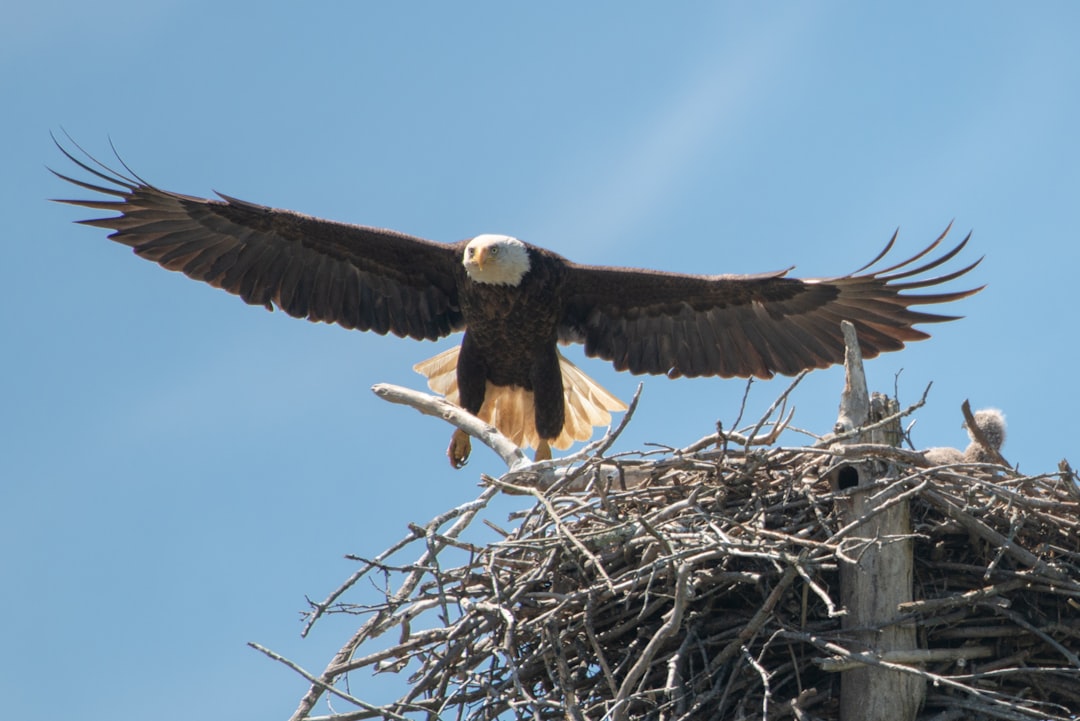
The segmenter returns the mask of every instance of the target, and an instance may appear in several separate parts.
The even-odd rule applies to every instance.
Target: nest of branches
[[[365,622],[318,677],[298,668],[312,683],[293,719],[837,719],[840,678],[846,669],[868,665],[903,671],[927,681],[920,719],[1073,719],[1080,706],[1080,497],[1072,471],[1025,477],[998,465],[927,466],[918,454],[865,444],[842,451],[813,448],[708,448],[656,458],[593,459],[552,487],[539,491],[518,473],[491,480],[479,498],[423,525],[361,569],[327,600],[313,606],[309,623],[333,611],[366,614]],[[918,649],[890,656],[875,655],[844,631],[837,591],[839,567],[861,551],[852,537],[861,523],[845,522],[836,508],[846,493],[828,480],[830,467],[858,461],[878,464],[883,473],[871,491],[911,505],[915,594],[893,621],[917,628]],[[465,541],[490,499],[504,491],[534,494],[533,508],[512,518],[500,540],[480,545]],[[390,703],[369,702],[347,693],[349,675],[396,674],[409,690]],[[362,607],[345,602],[346,592],[367,575],[380,575],[386,599]],[[317,700],[330,699],[330,715],[312,715]],[[575,482],[587,492],[566,492]]]

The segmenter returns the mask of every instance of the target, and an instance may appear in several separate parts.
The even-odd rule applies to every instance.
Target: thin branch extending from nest
[[[509,469],[521,468],[529,464],[529,460],[520,448],[490,425],[443,398],[392,384],[381,383],[373,386],[372,391],[382,399],[397,404],[408,405],[424,414],[443,419],[482,442],[494,451],[506,464]]]
[[[813,445],[813,447],[824,447],[845,440],[856,437],[874,430],[886,427],[907,416],[925,405],[930,390],[933,384],[929,383],[923,392],[919,400],[901,411],[884,417],[876,422],[827,436]]]
[[[428,527],[437,528],[456,518],[465,517],[469,518],[484,507],[495,494],[493,489],[482,494],[480,498],[462,505],[436,516],[426,527],[411,526],[409,535],[405,537],[370,561],[366,562],[364,566],[353,574],[321,603],[312,603],[313,609],[301,633],[302,637],[306,636],[316,621],[349,589],[362,578],[372,571],[383,568],[386,560],[415,541],[425,537]]]
[[[736,431],[725,431],[721,429],[679,450],[676,455],[685,456],[693,455],[705,449],[716,446],[718,443],[725,442],[741,446],[746,450],[753,446],[772,445],[787,428],[794,416],[795,408],[793,407],[785,413],[786,403],[788,398],[809,371],[804,371],[798,374],[763,414],[749,433],[743,434]],[[772,429],[767,435],[759,435],[759,431],[768,423],[779,407],[780,420],[772,423]],[[744,394],[743,405],[738,416],[741,418],[747,400]],[[750,387],[748,383],[747,393]]]
[[[365,710],[377,712],[385,718],[389,718],[398,721],[409,721],[406,717],[392,712],[386,713],[381,712],[378,707],[348,694],[316,677],[290,660],[263,646],[254,642],[248,642],[248,646],[262,653],[272,659],[288,667],[316,686],[325,691]]]

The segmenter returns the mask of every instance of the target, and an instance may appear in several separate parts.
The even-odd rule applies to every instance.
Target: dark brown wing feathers
[[[947,283],[968,273],[979,261],[943,275],[926,276],[952,259],[965,247],[968,237],[938,257],[924,261],[945,239],[948,227],[932,244],[911,258],[876,271],[869,270],[892,251],[897,234],[870,263],[843,277],[803,280],[786,277],[787,271],[747,276],[703,276],[578,265],[537,247],[530,250],[560,288],[559,340],[585,343],[586,354],[611,360],[618,370],[674,376],[769,377],[842,362],[845,349],[839,323],[847,319],[855,324],[864,356],[869,358],[928,336],[914,325],[955,319],[911,308],[955,301],[981,290],[909,293]],[[82,223],[114,230],[110,238],[133,248],[138,255],[240,296],[248,303],[280,308],[291,315],[358,329],[431,340],[465,328],[458,289],[463,244],[445,245],[387,230],[326,221],[289,211],[272,209],[220,194],[221,200],[208,200],[159,190],[130,171],[119,173],[90,158],[86,163],[56,143],[70,160],[105,183],[100,185],[62,175],[63,180],[116,199],[60,201],[121,214]]]
[[[802,280],[785,277],[785,272],[752,276],[698,276],[570,264],[561,340],[585,343],[586,354],[612,361],[618,370],[671,376],[771,377],[774,373],[789,374],[842,362],[844,350],[840,321],[854,322],[865,358],[902,348],[904,343],[929,337],[914,325],[956,319],[950,316],[912,310],[912,306],[950,302],[971,295],[981,289],[916,294],[904,292],[940,285],[964,275],[982,260],[943,275],[922,277],[955,257],[968,242],[968,237],[939,257],[917,264],[940,245],[949,229],[914,257],[875,272],[867,270],[885,257],[895,244],[896,234],[872,262],[849,275],[825,279]]]
[[[247,303],[280,308],[292,316],[359,329],[423,339],[437,339],[464,328],[457,296],[456,276],[461,251],[457,246],[436,243],[388,230],[325,221],[290,211],[273,209],[220,194],[220,202],[160,190],[133,175],[121,174],[98,163],[96,168],[59,146],[68,158],[109,185],[98,185],[56,173],[60,177],[82,188],[118,198],[114,200],[67,200],[63,202],[122,214],[114,217],[81,221],[85,224],[114,230],[109,238],[129,246],[142,257],[240,296]]]

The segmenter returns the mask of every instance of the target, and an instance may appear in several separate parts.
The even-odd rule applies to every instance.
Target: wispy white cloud
[[[736,44],[717,44],[704,50],[701,57],[687,64],[694,70],[672,101],[643,119],[635,131],[627,134],[627,143],[614,148],[620,158],[604,164],[605,177],[590,177],[587,184],[595,192],[579,194],[568,206],[551,215],[564,221],[573,218],[580,232],[576,236],[587,241],[590,249],[608,249],[634,227],[661,210],[693,172],[704,147],[735,143],[755,108],[769,93],[770,80],[786,65],[793,62],[802,44],[798,40],[811,32],[813,17],[805,7],[797,4],[766,19],[756,18],[737,34],[726,28],[717,31],[717,38],[740,37]],[[724,14],[712,19],[716,23],[731,22]],[[538,233],[539,237],[553,237],[554,233]]]

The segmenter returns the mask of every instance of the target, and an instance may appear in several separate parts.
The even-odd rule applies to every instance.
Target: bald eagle
[[[625,406],[560,355],[558,343],[583,343],[586,355],[612,361],[616,370],[669,376],[768,377],[824,367],[844,360],[840,320],[854,322],[865,358],[902,348],[905,342],[929,337],[913,326],[956,318],[913,310],[911,306],[957,301],[982,289],[914,294],[904,293],[948,282],[970,271],[980,260],[942,276],[924,277],[959,253],[968,238],[938,257],[918,264],[942,242],[948,229],[926,249],[906,261],[875,271],[867,270],[890,252],[897,235],[873,261],[850,274],[826,279],[790,279],[785,271],[751,275],[690,275],[649,270],[581,265],[507,235],[484,234],[453,244],[438,243],[390,230],[340,223],[246,202],[220,193],[217,201],[161,190],[130,172],[118,172],[88,156],[82,160],[57,143],[66,158],[99,180],[90,182],[52,171],[64,180],[109,198],[58,201],[120,214],[80,223],[114,230],[109,238],[132,248],[137,255],[241,297],[246,303],[281,309],[291,316],[429,341],[464,330],[461,347],[418,365],[434,386],[452,395],[461,407],[488,420],[518,443],[537,446],[536,459],[550,458],[550,446],[563,447]],[[447,453],[453,466],[461,468],[471,451],[468,435],[456,430]]]

